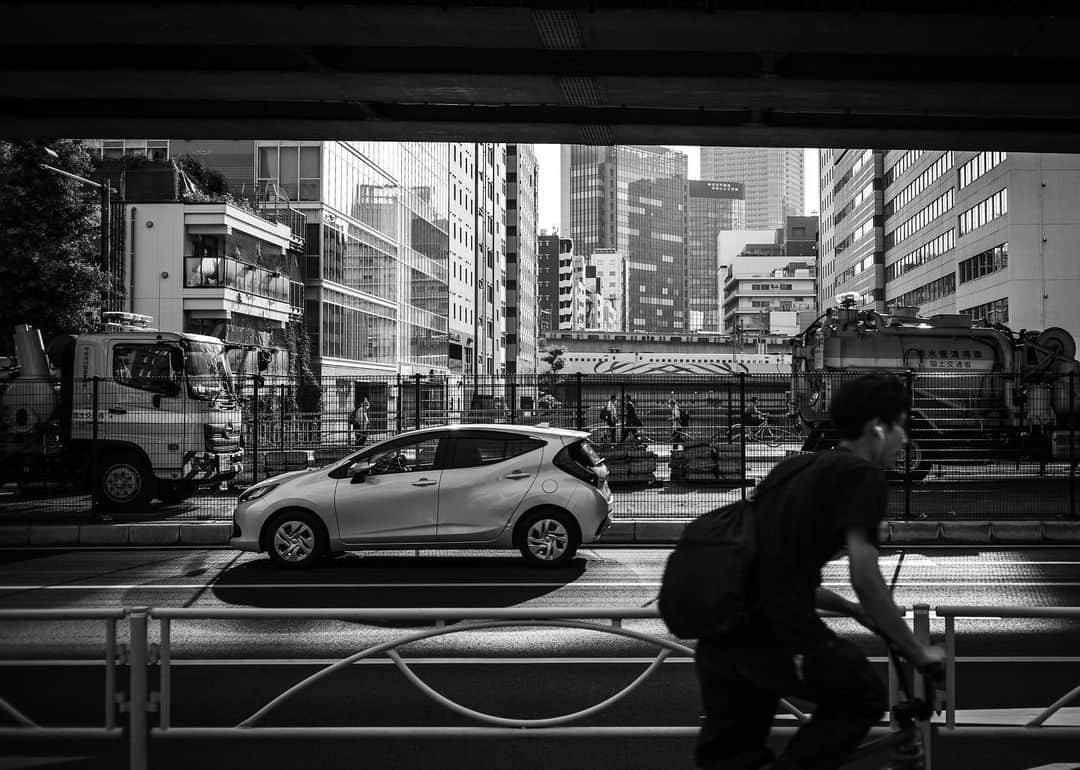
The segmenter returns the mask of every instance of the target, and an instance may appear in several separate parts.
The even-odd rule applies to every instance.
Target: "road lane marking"
[[[209,586],[216,590],[233,589],[237,590],[340,589],[406,589],[517,588],[607,588],[614,589],[659,588],[659,581],[629,583],[623,582],[487,582],[385,583],[214,583]],[[55,591],[112,590],[191,590],[207,587],[202,583],[171,583],[167,584],[130,584],[0,585],[0,591],[50,590]],[[1015,587],[1080,587],[1080,582],[1068,581],[989,581],[985,579],[899,581],[897,587],[925,587],[972,586],[1002,588]],[[822,583],[823,587],[850,587],[847,581]]]

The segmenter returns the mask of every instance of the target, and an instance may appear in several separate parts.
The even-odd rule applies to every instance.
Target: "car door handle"
[[[530,477],[532,474],[527,472],[519,471],[515,471],[506,475],[504,478],[509,479],[516,480]]]
[[[412,483],[412,485],[422,487],[427,486],[437,485],[439,481],[426,478],[422,478]]]

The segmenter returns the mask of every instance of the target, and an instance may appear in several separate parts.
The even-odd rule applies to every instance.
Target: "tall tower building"
[[[599,249],[615,249],[626,256],[628,270],[625,314],[627,331],[681,332],[687,328],[685,302],[687,215],[687,155],[663,147],[647,146],[574,146],[563,150],[563,176],[570,181],[563,194],[564,207],[569,209],[570,232],[576,254],[588,255]]]
[[[506,374],[531,374],[537,370],[537,332],[538,328],[537,305],[537,247],[538,165],[533,144],[509,144],[507,148],[506,188],[507,192],[506,301]]]
[[[742,183],[744,187],[747,229],[776,229],[784,227],[786,217],[803,215],[804,206],[804,161],[802,149],[701,147],[700,170],[702,178]]]
[[[689,185],[688,209],[687,268],[686,303],[688,330],[719,332],[721,327],[720,306],[722,294],[718,277],[718,239],[720,232],[745,229],[745,205],[742,184],[722,181],[691,181]]]

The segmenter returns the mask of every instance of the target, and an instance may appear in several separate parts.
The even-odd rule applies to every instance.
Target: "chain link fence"
[[[544,425],[587,431],[606,460],[616,501],[616,520],[684,520],[748,493],[776,463],[793,453],[829,449],[838,439],[828,420],[828,406],[836,387],[859,372],[813,372],[788,375],[685,376],[537,375],[510,377],[442,377],[327,378],[302,386],[285,378],[241,377],[229,389],[216,382],[170,382],[130,375],[74,382],[70,393],[59,393],[61,419],[35,420],[33,413],[5,416],[0,520],[84,520],[112,516],[119,520],[217,520],[229,518],[237,495],[251,483],[282,473],[324,465],[399,433],[420,428],[469,423]],[[1037,382],[1002,373],[899,372],[912,394],[907,447],[891,472],[890,516],[897,519],[986,520],[1073,518],[1077,516],[1077,382],[1069,375]]]

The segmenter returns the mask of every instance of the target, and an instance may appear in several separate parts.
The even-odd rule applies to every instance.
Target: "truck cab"
[[[143,330],[118,333],[83,334],[75,339],[71,373],[70,450],[76,456],[88,461],[87,471],[100,504],[116,509],[139,507],[155,497],[171,503],[192,494],[199,484],[230,480],[241,470],[241,411],[221,339],[199,335]]]

